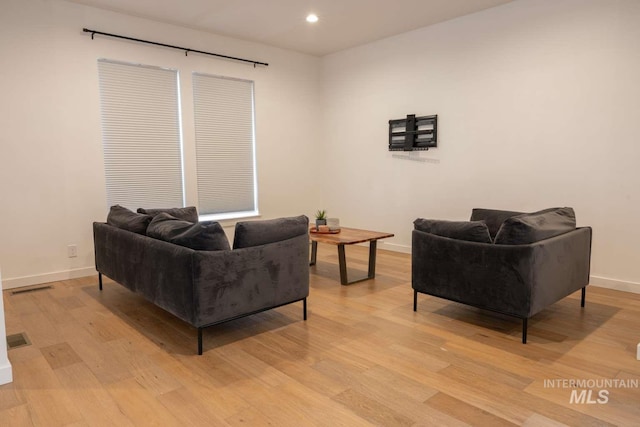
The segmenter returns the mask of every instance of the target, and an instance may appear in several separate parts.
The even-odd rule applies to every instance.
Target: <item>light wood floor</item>
[[[54,283],[52,289],[14,295],[4,292],[8,334],[26,332],[33,344],[9,350],[15,382],[0,387],[0,426],[104,425],[274,426],[545,425],[637,425],[640,421],[640,388],[610,388],[607,404],[570,403],[571,388],[544,388],[544,379],[640,379],[640,362],[635,359],[636,346],[640,340],[640,296],[589,286],[586,309],[580,309],[579,291],[529,320],[528,344],[521,345],[521,321],[420,294],[417,313],[413,313],[409,255],[378,251],[377,279],[348,286],[339,285],[336,247],[319,244],[318,265],[312,268],[308,321],[302,321],[302,306],[298,303],[205,330],[204,356],[196,356],[196,330],[107,279],[103,292],[98,291],[97,276]],[[346,252],[352,278],[366,274],[366,247],[349,247]]]

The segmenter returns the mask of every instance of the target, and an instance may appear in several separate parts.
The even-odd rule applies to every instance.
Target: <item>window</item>
[[[212,214],[212,218],[222,218],[257,215],[257,191],[255,167],[254,94],[254,83],[250,81],[203,74],[193,72],[194,110],[197,168],[198,209],[201,214]]]
[[[108,206],[118,204],[133,209],[140,207],[171,207],[184,206],[183,166],[182,157],[178,78],[177,70],[98,59],[106,187]]]
[[[102,59],[98,61],[107,201],[109,206],[117,204],[133,209],[140,207],[174,207],[185,206],[184,175],[183,165],[179,79],[177,70]],[[245,217],[258,214],[255,164],[254,83],[250,81],[197,73],[193,73],[193,86],[196,170],[186,176],[195,176],[197,182],[189,182],[190,188],[197,188],[197,206],[199,213],[209,219],[219,219]]]

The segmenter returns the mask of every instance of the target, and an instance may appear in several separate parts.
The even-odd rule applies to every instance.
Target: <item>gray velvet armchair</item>
[[[531,214],[483,209],[475,209],[469,222],[454,222],[416,219],[412,237],[412,287],[414,291],[414,311],[417,311],[417,294],[423,293],[476,307],[517,317],[522,319],[522,343],[527,342],[527,320],[552,304],[578,290],[582,290],[582,308],[585,303],[585,290],[589,282],[591,242],[592,231],[590,227],[575,228],[575,216],[569,207],[558,210],[546,210]]]

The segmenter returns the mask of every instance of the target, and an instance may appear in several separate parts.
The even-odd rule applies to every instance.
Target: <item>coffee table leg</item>
[[[338,247],[339,264],[341,285],[347,285],[359,282],[361,281],[375,278],[376,253],[377,253],[377,240],[371,240],[369,248],[369,255],[368,274],[366,278],[361,279],[350,282],[348,281],[345,251],[345,244],[339,244]]]
[[[340,274],[341,285],[346,285],[350,283],[348,283],[347,274],[346,260],[345,251],[345,245],[343,244],[339,244],[338,247],[339,264]]]
[[[312,241],[311,244],[311,257],[310,264],[308,265],[312,266],[316,264],[317,252],[317,246],[318,242],[314,241]]]
[[[376,240],[372,240],[371,242],[370,240],[369,253],[368,279],[371,279],[375,277],[376,256],[377,242]]]

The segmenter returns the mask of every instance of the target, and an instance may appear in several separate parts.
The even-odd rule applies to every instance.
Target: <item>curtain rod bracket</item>
[[[91,33],[91,39],[94,39],[95,34],[134,41],[136,42],[150,44],[165,47],[181,50],[185,51],[185,56],[188,56],[188,52],[193,52],[217,57],[241,62],[252,63],[255,69],[256,65],[269,66],[269,64],[267,63],[241,58],[214,53],[177,46],[156,42],[125,36],[102,32],[100,31],[83,28],[83,32]]]

